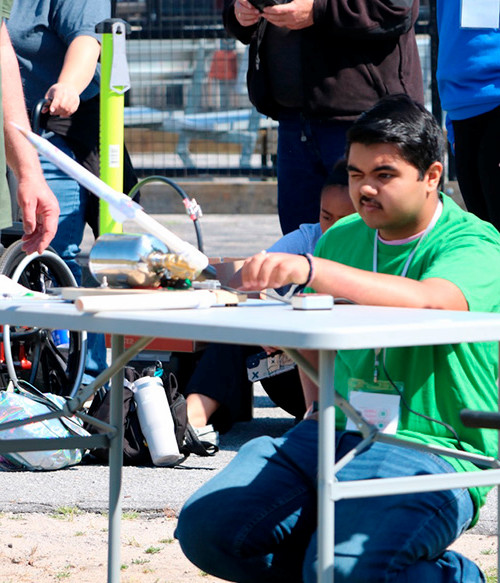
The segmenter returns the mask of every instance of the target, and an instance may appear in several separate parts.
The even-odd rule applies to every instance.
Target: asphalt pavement
[[[213,457],[204,458],[193,455],[176,468],[142,467],[123,467],[123,508],[154,514],[169,510],[177,514],[186,498],[232,459],[241,445],[250,439],[262,435],[279,436],[293,426],[294,420],[270,401],[257,384],[254,391],[254,418],[250,421],[237,423],[230,432],[221,436],[219,452]],[[48,512],[64,506],[76,506],[87,511],[106,512],[107,508],[109,483],[107,466],[83,463],[73,467],[53,472],[0,472],[0,511],[19,512]],[[281,235],[276,215],[240,215],[208,215],[199,220],[204,252],[211,257],[246,257],[269,246]],[[182,238],[197,245],[196,230],[186,215],[155,215],[155,218]],[[487,534],[497,533],[497,497],[495,488],[490,494],[487,505],[483,508],[480,520],[472,532]],[[87,231],[82,248],[83,262],[92,244],[91,234]],[[125,231],[138,232],[133,224],[125,224]]]
[[[254,400],[254,417],[252,421],[237,423],[230,432],[221,436],[219,453],[212,457],[200,457],[193,455],[176,468],[144,467],[123,467],[123,508],[155,514],[168,509],[177,513],[187,497],[232,459],[241,445],[252,438],[261,435],[281,435],[293,425],[294,419],[280,409],[276,408],[260,388],[256,385]],[[0,511],[21,512],[48,512],[64,506],[75,506],[88,511],[107,512],[109,480],[107,466],[93,463],[83,463],[76,466],[52,472],[0,472]],[[200,218],[199,225],[202,236],[204,252],[211,257],[243,257],[257,252],[273,243],[280,235],[278,221],[275,215],[212,215]],[[155,215],[155,218],[185,240],[197,246],[196,230],[187,215]],[[82,262],[86,263],[86,257],[94,239],[87,230],[82,247]],[[127,232],[139,232],[135,225],[127,223],[123,229]]]

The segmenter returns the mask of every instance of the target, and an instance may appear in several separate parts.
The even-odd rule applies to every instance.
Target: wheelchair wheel
[[[86,353],[86,332],[69,331],[69,342],[66,348],[56,346],[51,329],[5,326],[0,338],[3,342],[3,358],[0,362],[2,384],[6,387],[10,379],[17,387],[20,380],[28,382],[42,391],[67,396],[73,396],[79,388],[84,372]],[[27,256],[22,249],[23,241],[17,241],[8,247],[0,259],[0,273],[33,291],[45,293],[51,288],[73,286],[77,285],[72,273],[63,260],[50,248],[41,254],[35,253]]]

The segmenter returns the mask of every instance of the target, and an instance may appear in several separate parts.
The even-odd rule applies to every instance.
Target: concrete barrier
[[[229,180],[209,180],[205,181],[187,180],[176,180],[177,184],[192,198],[194,197],[206,214],[272,214],[277,213],[277,181],[272,179],[266,180],[227,179]],[[158,182],[145,185],[141,191],[142,196],[141,203],[146,211],[151,214],[182,214],[184,210],[180,197],[173,188],[166,184]],[[444,190],[463,208],[463,202],[457,182],[448,182]]]
[[[190,198],[195,198],[200,205],[204,213],[211,214],[273,214],[277,212],[277,184],[275,180],[258,181],[240,180],[214,181],[176,181]],[[169,214],[184,213],[184,208],[179,195],[173,188],[164,183],[151,183],[145,185],[141,190],[141,203],[147,212],[153,214]]]

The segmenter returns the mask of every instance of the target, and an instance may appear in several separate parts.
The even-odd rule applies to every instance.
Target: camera
[[[262,12],[265,7],[277,5],[283,3],[278,0],[248,0],[251,4],[261,12]]]

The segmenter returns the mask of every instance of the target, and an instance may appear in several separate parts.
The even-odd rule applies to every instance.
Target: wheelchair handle
[[[39,135],[41,134],[40,129],[40,119],[43,107],[49,104],[50,100],[42,98],[36,104],[32,111],[31,120],[32,131]]]
[[[462,422],[466,427],[495,429],[500,430],[500,412],[473,411],[475,410],[464,409],[460,413],[460,418]]]

